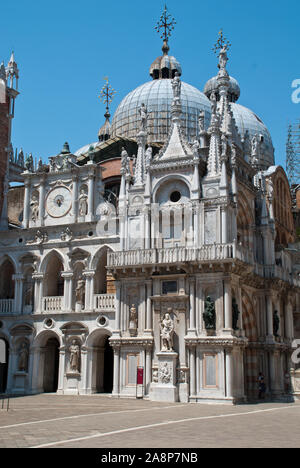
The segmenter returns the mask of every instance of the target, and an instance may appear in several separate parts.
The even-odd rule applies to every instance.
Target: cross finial
[[[165,4],[164,10],[161,16],[159,21],[155,27],[155,30],[160,34],[161,40],[162,38],[164,42],[167,42],[176,23],[175,19],[169,14],[166,6]]]
[[[100,92],[99,99],[106,104],[106,109],[108,115],[109,113],[109,105],[112,101],[116,92],[110,85],[108,81],[108,77],[104,77],[104,79],[106,82],[104,86],[102,88]]]
[[[222,50],[224,47],[227,51],[231,46],[231,44],[226,38],[223,34],[223,30],[221,29],[218,34],[218,36],[219,36],[217,41],[212,49],[215,52],[213,53],[217,53],[218,50]]]

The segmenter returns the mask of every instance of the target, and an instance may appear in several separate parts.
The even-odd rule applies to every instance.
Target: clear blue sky
[[[0,60],[7,62],[13,48],[20,71],[20,95],[17,100],[13,131],[13,145],[44,159],[59,152],[64,142],[68,141],[73,152],[84,145],[97,140],[97,133],[104,120],[105,107],[97,97],[103,84],[103,77],[108,76],[111,84],[117,91],[111,110],[112,114],[123,97],[134,88],[149,80],[149,66],[161,52],[162,42],[154,27],[162,12],[164,5],[163,1],[119,0],[106,1],[100,0],[53,0],[47,2],[34,0],[15,0],[1,4],[1,27]],[[177,24],[170,40],[170,51],[181,63],[183,71],[182,79],[202,90],[205,82],[217,72],[217,59],[211,50],[221,27],[232,44],[229,55],[228,72],[240,82],[241,92],[239,103],[250,108],[262,119],[269,129],[275,148],[276,163],[285,166],[285,148],[287,124],[299,118],[300,105],[291,102],[291,82],[300,77],[299,33],[300,7],[299,0],[202,1],[198,0],[167,0],[168,11],[175,17]]]

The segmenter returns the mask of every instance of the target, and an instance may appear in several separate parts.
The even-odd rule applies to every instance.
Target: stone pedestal
[[[26,393],[27,387],[27,382],[28,376],[27,372],[22,371],[18,371],[14,373],[14,382],[12,392],[14,394],[20,394],[22,395]]]
[[[159,353],[157,353],[158,361],[158,383],[151,383],[149,395],[149,399],[153,401],[158,401],[177,402],[179,398],[178,397],[178,389],[176,385],[176,366],[178,354],[172,351],[162,351]]]
[[[64,390],[64,394],[69,395],[78,395],[79,393],[79,383],[81,379],[81,374],[77,372],[68,372],[64,375],[66,375],[67,381],[66,389]]]

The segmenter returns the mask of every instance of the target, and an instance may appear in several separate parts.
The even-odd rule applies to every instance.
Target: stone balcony
[[[56,312],[62,312],[63,306],[63,296],[49,296],[47,297],[43,297],[42,302],[42,311],[43,313]]]
[[[123,268],[129,266],[143,266],[160,264],[176,264],[186,262],[216,261],[233,259],[234,246],[231,242],[227,244],[218,244],[208,245],[198,248],[176,247],[169,248],[137,250],[108,253],[108,268]]]
[[[115,295],[113,294],[95,294],[94,297],[94,309],[97,311],[103,311],[114,310],[115,308]]]
[[[93,308],[96,312],[113,311],[115,310],[115,294],[93,294]],[[48,297],[43,297],[42,302],[42,313],[65,313],[64,300],[64,296],[50,296]],[[84,312],[84,309],[81,311]]]
[[[289,271],[278,265],[265,265],[255,262],[253,251],[246,248],[233,242],[234,243],[204,245],[198,248],[193,248],[180,246],[168,248],[155,249],[143,249],[108,253],[107,266],[110,269],[118,269],[153,266],[158,265],[177,265],[184,262],[199,263],[229,262],[236,259],[253,267],[253,273],[261,277],[268,278],[277,278],[294,285],[300,287],[300,279],[298,274]]]
[[[0,299],[0,314],[12,314],[14,311],[14,299]]]

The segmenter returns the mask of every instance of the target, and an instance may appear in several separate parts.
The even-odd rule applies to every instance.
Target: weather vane
[[[112,101],[116,92],[110,85],[108,81],[108,77],[104,77],[104,79],[106,82],[104,86],[102,88],[100,92],[99,99],[106,104],[106,109],[108,113],[109,110],[109,105]]]
[[[160,18],[159,22],[157,22],[157,26],[155,26],[155,30],[160,34],[161,39],[162,39],[166,42],[167,42],[176,23],[175,19],[169,14],[168,13],[166,5],[165,6],[164,10]],[[161,31],[162,28],[162,33]]]
[[[212,49],[215,52],[213,53],[217,53],[217,51],[223,49],[224,47],[227,51],[231,46],[231,43],[227,40],[225,36],[223,36],[223,30],[221,29],[218,34],[219,34],[218,40]]]

